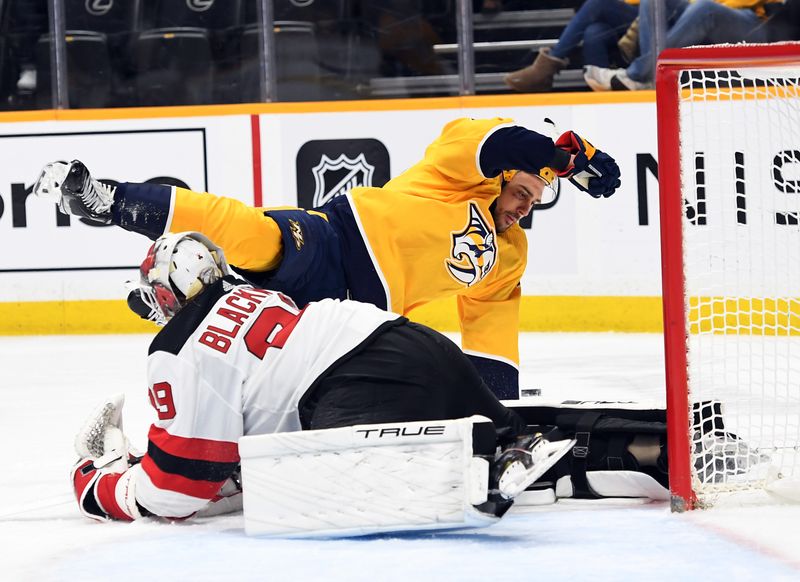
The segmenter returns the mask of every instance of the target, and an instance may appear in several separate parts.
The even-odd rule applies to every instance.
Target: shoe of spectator
[[[621,37],[617,44],[620,54],[626,63],[630,63],[639,55],[639,20],[637,17],[627,30],[625,34]]]
[[[35,68],[29,67],[23,67],[21,71],[20,76],[17,82],[17,88],[20,93],[28,93],[32,92],[36,89],[37,81],[37,72]]]
[[[645,90],[654,88],[652,83],[645,83],[633,80],[628,75],[625,69],[610,69],[591,65],[584,66],[584,77],[586,84],[595,91]]]
[[[616,91],[621,90],[630,90],[634,91],[652,89],[654,84],[636,81],[630,78],[625,70],[619,70],[611,79],[610,85],[612,90]]]
[[[568,65],[569,60],[551,56],[549,48],[541,48],[533,64],[527,67],[508,73],[504,78],[504,82],[512,89],[519,92],[540,92],[552,90],[555,74]]]
[[[608,91],[612,90],[611,84],[612,78],[620,71],[617,69],[612,69],[600,67],[592,65],[586,65],[584,68],[584,77],[585,81],[590,88],[595,91]]]

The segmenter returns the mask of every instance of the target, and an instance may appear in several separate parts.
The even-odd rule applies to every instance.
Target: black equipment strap
[[[574,498],[591,499],[596,499],[600,497],[589,485],[586,473],[587,461],[590,449],[591,431],[594,426],[603,414],[596,412],[587,412],[579,418],[576,424],[575,432],[576,444],[572,449],[571,478]]]
[[[607,469],[612,471],[616,470],[620,471],[625,469],[623,461],[623,457],[626,446],[626,438],[622,435],[618,434],[613,436],[609,439],[607,455]]]

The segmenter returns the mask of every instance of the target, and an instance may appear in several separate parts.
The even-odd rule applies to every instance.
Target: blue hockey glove
[[[597,149],[589,142],[570,130],[561,135],[555,143],[556,147],[574,155],[573,163],[565,169],[558,173],[560,177],[566,177],[579,189],[596,198],[611,196],[621,184],[619,167],[611,156]]]

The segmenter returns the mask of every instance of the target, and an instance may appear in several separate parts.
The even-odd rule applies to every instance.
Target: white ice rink
[[[400,581],[435,581],[664,580],[800,580],[800,506],[763,505],[672,515],[665,504],[624,504],[620,502],[574,502],[514,511],[492,528],[457,533],[370,537],[361,539],[316,542],[255,539],[244,536],[241,514],[182,524],[143,522],[98,524],[81,517],[73,500],[67,474],[74,460],[72,440],[81,422],[101,397],[118,392],[126,393],[125,429],[135,446],[143,447],[151,415],[144,384],[144,365],[149,336],[55,336],[0,339],[0,580],[107,580],[113,582],[138,580]],[[526,334],[522,340],[522,386],[541,388],[543,398],[663,400],[663,359],[660,335],[592,334]]]

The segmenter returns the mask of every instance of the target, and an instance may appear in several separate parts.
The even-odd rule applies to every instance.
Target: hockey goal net
[[[730,493],[769,489],[776,479],[800,480],[800,220],[800,43],[769,45],[710,46],[667,50],[659,57],[656,80],[657,93],[661,230],[670,474],[673,510],[710,506]]]

